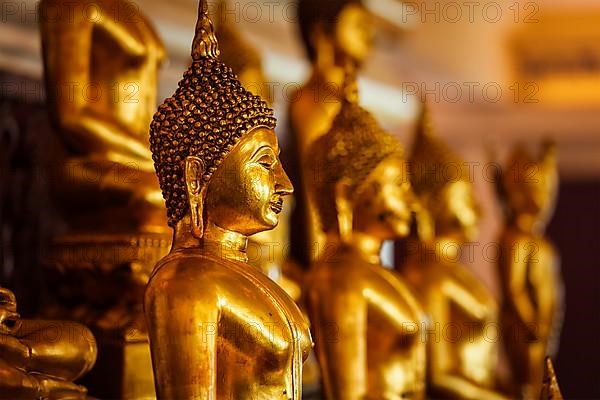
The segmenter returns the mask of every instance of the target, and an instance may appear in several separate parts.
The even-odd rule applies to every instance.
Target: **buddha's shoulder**
[[[203,291],[210,291],[210,288],[214,288],[221,287],[235,281],[239,282],[239,273],[230,265],[233,263],[200,252],[196,253],[168,255],[156,265],[147,287],[159,286],[163,289],[170,286],[180,289],[187,287],[196,288],[201,287]]]
[[[321,286],[327,290],[332,289],[340,290],[344,289],[357,288],[364,286],[366,282],[373,278],[373,274],[369,265],[358,257],[342,252],[339,254],[324,258],[318,261],[312,266],[307,278],[311,285]]]

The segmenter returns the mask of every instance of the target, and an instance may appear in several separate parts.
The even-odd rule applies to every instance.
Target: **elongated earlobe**
[[[414,216],[415,216],[416,221],[417,238],[424,243],[432,243],[434,236],[434,225],[433,220],[428,210],[419,202],[413,207]]]
[[[350,181],[347,179],[342,179],[336,183],[335,190],[336,199],[335,197],[338,222],[338,230],[342,243],[348,243],[352,240],[353,222],[353,206],[349,196],[350,186]]]
[[[204,230],[204,223],[203,219],[204,203],[207,185],[205,185],[202,178],[204,173],[204,163],[198,157],[188,156],[185,161],[185,179],[192,223],[192,234],[199,239],[203,238]]]
[[[540,157],[540,162],[541,162],[547,165],[554,165],[557,160],[557,154],[556,143],[550,140],[547,140],[542,143],[542,149]]]

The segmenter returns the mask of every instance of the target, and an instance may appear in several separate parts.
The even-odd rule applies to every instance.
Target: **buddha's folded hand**
[[[12,335],[0,333],[0,358],[11,365],[24,370],[27,368],[28,363],[30,356],[30,349],[18,339]]]
[[[82,386],[77,385],[73,383],[57,379],[43,375],[35,375],[40,385],[42,397],[49,400],[85,400],[87,396],[87,390]]]

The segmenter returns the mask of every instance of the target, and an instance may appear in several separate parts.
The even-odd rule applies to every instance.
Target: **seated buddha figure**
[[[413,196],[408,176],[408,170],[400,143],[378,125],[373,116],[357,104],[354,96],[347,96],[329,132],[315,141],[305,161],[310,168],[310,187],[317,209],[321,226],[327,237],[326,250],[311,268],[306,280],[307,306],[315,335],[317,357],[321,366],[325,391],[328,399],[423,399],[425,387],[425,344],[420,337],[421,310],[415,298],[398,274],[383,267],[380,258],[380,251],[384,241],[408,235]]]
[[[503,295],[501,322],[503,337],[515,384],[515,395],[533,398],[538,394],[543,374],[545,356],[555,352],[562,313],[562,283],[558,269],[558,257],[553,246],[544,236],[546,225],[553,211],[557,195],[558,177],[554,145],[549,144],[544,147],[540,158],[534,158],[522,145],[515,148],[499,180],[499,193],[505,207],[506,224],[499,241],[500,245],[498,269]]]
[[[175,93],[160,106],[151,124],[150,141],[156,170],[166,203],[169,224],[174,230],[173,246],[169,254],[156,265],[145,292],[144,307],[149,334],[156,389],[158,399],[301,399],[302,365],[312,347],[308,325],[296,304],[279,286],[258,268],[248,264],[246,250],[248,236],[276,227],[284,196],[292,193],[292,186],[278,158],[279,150],[272,111],[265,102],[245,89],[230,68],[218,59],[219,52],[206,0],[201,0],[192,50],[192,64],[185,73]]]
[[[87,373],[93,366],[96,359],[96,344],[93,336],[87,328],[76,323],[68,322],[33,320],[21,319],[17,311],[17,304],[14,294],[6,289],[0,288],[0,400],[77,399],[86,399],[86,389],[72,382]]]
[[[419,232],[428,232],[410,244],[407,259],[402,261],[399,270],[415,291],[428,317],[426,332],[428,340],[428,393],[432,398],[480,400],[505,398],[494,390],[496,385],[494,373],[497,365],[497,346],[496,342],[498,317],[497,306],[492,295],[486,288],[460,261],[461,245],[474,238],[477,229],[478,207],[475,201],[472,183],[466,165],[449,147],[433,134],[425,107],[419,121],[414,146],[409,160],[411,180],[421,208],[418,214],[426,217],[419,218]]]
[[[157,77],[159,66],[166,54],[163,45],[150,23],[139,11],[137,6],[124,0],[42,0],[39,7],[45,79],[50,117],[60,142],[51,166],[53,198],[70,232],[82,232],[90,234],[155,232],[164,230],[165,222],[160,193],[148,147],[148,128],[157,105]]]
[[[217,17],[215,22],[216,26],[216,36],[219,43],[221,61],[228,65],[238,77],[239,80],[246,89],[256,95],[261,96],[268,104],[272,104],[274,100],[274,94],[270,89],[264,71],[261,55],[257,48],[249,41],[243,35],[236,26],[236,14],[228,12],[227,0],[219,0],[216,9]]]
[[[290,255],[305,268],[317,258],[325,241],[325,235],[321,232],[317,223],[317,213],[309,193],[307,172],[304,161],[312,143],[318,138],[328,132],[335,117],[340,111],[346,68],[358,69],[369,56],[373,46],[374,29],[370,14],[361,0],[298,0],[297,17],[303,44],[310,62],[311,71],[308,80],[294,93],[290,94],[289,102],[290,144],[284,150],[284,154],[295,190],[295,208],[292,215],[292,224],[296,227],[292,232]]]

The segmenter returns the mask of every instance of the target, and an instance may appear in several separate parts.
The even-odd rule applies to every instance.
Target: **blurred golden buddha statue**
[[[278,158],[279,148],[274,130],[276,123],[272,111],[264,101],[244,89],[231,70],[218,59],[219,51],[206,1],[201,0],[192,50],[192,64],[180,82],[177,91],[160,106],[151,125],[151,148],[159,181],[166,201],[169,225],[174,229],[173,247],[168,255],[158,263],[147,286],[144,304],[150,340],[158,399],[301,399],[302,365],[312,346],[308,325],[294,301],[273,281],[259,269],[248,264],[246,250],[248,236],[276,227],[283,205],[283,197],[292,193],[292,186]]]
[[[98,397],[151,397],[154,393],[151,364],[142,307],[143,291],[155,263],[167,253],[171,239],[164,214],[164,207],[149,148],[148,128],[157,104],[157,73],[166,51],[150,23],[140,12],[136,4],[122,0],[40,0],[40,26],[49,114],[57,139],[49,163],[51,193],[64,225],[54,239],[48,259],[48,281],[56,301],[43,312],[47,317],[75,319],[91,327],[98,340],[100,351],[97,366],[88,378],[90,391]]]
[[[268,104],[272,104],[273,100],[273,94],[269,89],[266,78],[264,74],[261,56],[257,50],[239,31],[235,25],[235,15],[227,14],[227,0],[219,0],[217,5],[216,32],[216,36],[218,40],[221,53],[220,58],[223,63],[229,66],[238,77],[239,80],[245,88],[252,93],[262,97]]]
[[[408,170],[400,143],[380,127],[371,114],[356,104],[356,94],[350,94],[342,106],[329,131],[313,143],[306,159],[306,165],[310,167],[310,187],[323,231],[327,233],[326,251],[312,267],[306,282],[308,309],[316,339],[316,351],[321,367],[327,399],[423,399],[425,392],[425,343],[421,339],[421,311],[413,295],[397,274],[382,267],[380,256],[381,247],[384,241],[408,235],[413,196],[408,177]]]
[[[226,12],[226,0],[220,0],[217,9],[216,35],[219,45],[221,63],[230,67],[243,87],[252,93],[264,99],[269,105],[273,99],[266,95],[266,79],[264,75],[260,55],[256,49],[244,38],[231,21],[235,16],[228,16]],[[279,223],[274,229],[263,231],[249,237],[248,262],[262,269],[264,273],[280,284],[295,301],[300,300],[301,288],[297,283],[283,276],[283,265],[289,245],[289,218],[288,201],[279,217]]]
[[[63,145],[63,154],[57,154],[55,190],[56,202],[71,231],[91,233],[163,232],[165,222],[160,195],[148,146],[148,128],[157,103],[157,75],[159,66],[165,55],[163,45],[150,23],[132,4],[122,0],[73,1],[69,0],[41,0],[40,5],[40,19],[49,114]]]
[[[497,345],[494,340],[497,335],[498,312],[495,300],[481,282],[459,261],[461,245],[475,237],[479,212],[474,196],[474,190],[466,164],[439,139],[433,133],[425,106],[418,125],[415,141],[409,162],[411,181],[422,208],[419,212],[419,231],[423,233],[421,241],[410,244],[408,257],[399,269],[417,294],[429,318],[426,332],[428,340],[428,392],[432,398],[486,400],[505,398],[494,390],[497,361]]]
[[[539,400],[563,400],[563,398],[558,382],[554,368],[553,364],[550,357],[546,357],[544,365],[544,377],[542,383],[541,391],[540,395]]]
[[[533,398],[537,396],[543,375],[546,354],[555,355],[562,316],[562,282],[559,271],[559,259],[553,246],[544,236],[545,228],[554,210],[558,187],[558,177],[555,145],[546,143],[538,159],[531,155],[521,146],[517,146],[510,157],[507,166],[498,179],[498,190],[505,209],[506,224],[500,239],[499,273],[503,295],[501,319],[504,339],[515,385],[515,395]]]
[[[295,228],[292,233],[291,248],[291,256],[305,266],[318,258],[326,238],[318,227],[316,213],[307,185],[309,180],[304,162],[308,150],[313,142],[328,131],[342,104],[345,69],[350,67],[356,70],[370,54],[373,40],[371,17],[360,0],[298,0],[298,19],[302,37],[312,68],[309,79],[290,99],[289,113],[291,132],[290,146],[285,150],[291,178],[296,190],[296,206],[292,218],[292,223]]]
[[[249,263],[259,268],[268,276],[280,285],[293,300],[302,308],[303,296],[302,290],[304,275],[303,268],[288,257],[290,246],[290,220],[291,201],[286,201],[283,211],[279,216],[279,223],[274,229],[261,232],[249,237],[247,253]],[[233,16],[226,13],[227,0],[220,0],[217,9],[216,35],[219,45],[221,61],[232,69],[237,76],[242,86],[252,93],[261,97],[270,105],[273,101],[273,94],[270,90],[264,73],[260,53],[243,36],[235,26]],[[304,364],[303,383],[304,393],[317,392],[320,382],[319,369],[313,353]]]
[[[0,287],[0,400],[29,400],[48,399],[52,400],[67,399],[71,400],[86,399],[86,388],[72,383],[92,369],[96,358],[96,344],[93,336],[89,330],[83,326],[72,322],[33,320],[21,319],[17,311],[17,304],[14,294],[6,289]]]

